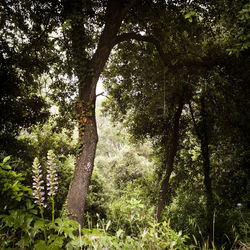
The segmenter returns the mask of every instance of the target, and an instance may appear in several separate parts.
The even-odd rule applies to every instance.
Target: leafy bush
[[[111,199],[110,194],[107,193],[105,189],[105,185],[104,180],[103,180],[98,172],[94,170],[92,175],[91,182],[89,187],[89,191],[87,196],[86,203],[84,221],[85,224],[90,224],[91,227],[96,224],[99,218],[99,216],[105,219],[107,218],[108,210],[109,212],[108,201]]]
[[[0,198],[1,201],[0,206],[0,214],[5,213],[8,209],[12,209],[17,207],[21,204],[19,203],[30,197],[30,196],[32,192],[31,188],[30,188],[26,186],[22,183],[25,179],[24,175],[13,170],[13,165],[14,167],[16,166],[18,162],[15,162],[10,160],[10,156],[9,156],[4,159],[2,163],[0,163],[0,191],[1,189]]]
[[[162,216],[163,220],[171,217],[171,226],[175,231],[181,230],[190,237],[187,241],[188,244],[193,244],[202,249],[213,245],[214,248],[218,247],[220,249],[233,249],[240,246],[240,242],[245,244],[250,241],[249,229],[250,221],[250,216],[247,207],[241,206],[237,207],[237,204],[233,204],[231,209],[227,209],[218,207],[214,212],[213,221],[213,238],[209,240],[206,230],[205,201],[205,196],[200,194],[199,190],[190,188],[182,192],[178,191],[176,196],[170,205],[164,209]]]
[[[98,216],[97,228],[81,229],[78,223],[67,218],[63,217],[54,218],[52,213],[52,221],[43,217],[43,211],[47,209],[41,198],[38,194],[38,189],[42,190],[42,176],[38,175],[41,171],[37,158],[34,162],[33,167],[38,179],[34,178],[35,197],[39,206],[42,217],[38,217],[38,212],[31,200],[31,189],[21,183],[23,176],[10,169],[9,156],[1,164],[1,169],[0,174],[5,178],[1,178],[2,192],[9,197],[11,201],[19,202],[20,208],[13,207],[0,216],[0,245],[1,249],[15,248],[24,249],[79,249],[82,247],[88,247],[88,249],[100,249],[104,248],[119,249],[160,249],[168,247],[179,249],[185,244],[186,237],[176,233],[169,227],[169,223],[164,222],[159,224],[154,223],[147,213],[145,213],[145,206],[140,201],[133,198],[127,201],[124,197],[120,216],[116,215],[114,222],[114,226],[121,226],[124,222],[124,229],[113,230],[111,219],[106,224],[104,219],[102,219]],[[53,173],[56,177],[54,170],[52,172],[52,166],[55,170],[53,155],[51,152],[48,161],[49,173]],[[16,178],[17,182],[13,183],[8,181],[7,176]],[[118,207],[115,208],[114,213],[118,212]],[[52,186],[47,184],[50,190]],[[48,177],[52,180],[52,175]],[[120,220],[118,224],[116,219]]]

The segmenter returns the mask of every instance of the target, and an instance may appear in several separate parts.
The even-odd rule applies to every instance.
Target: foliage
[[[68,134],[68,130],[64,129],[60,132],[56,131],[52,122],[50,121],[43,125],[40,124],[36,126],[31,127],[29,131],[23,131],[19,137],[18,136],[18,140],[22,146],[22,150],[18,151],[15,156],[21,159],[20,163],[17,169],[18,172],[25,173],[27,174],[27,178],[25,180],[25,184],[31,186],[32,184],[32,168],[31,170],[33,159],[38,156],[40,162],[43,175],[46,176],[46,172],[45,167],[47,164],[47,153],[49,150],[53,150],[57,156],[56,163],[58,167],[57,171],[60,188],[55,199],[55,205],[56,203],[55,211],[57,216],[63,205],[66,198],[69,186],[72,178],[74,166],[76,149],[76,138],[71,138],[75,135],[72,136]],[[51,200],[47,201],[50,205]]]
[[[103,169],[99,166],[92,183],[88,200],[89,205],[88,210],[89,218],[85,223],[85,228],[81,229],[82,235],[75,235],[74,232],[79,232],[79,228],[78,224],[67,219],[57,216],[54,223],[48,219],[44,219],[46,224],[47,242],[44,237],[44,228],[42,220],[37,215],[37,211],[27,198],[21,200],[23,208],[16,208],[8,210],[5,214],[1,216],[1,247],[21,247],[36,249],[44,249],[45,247],[53,249],[60,249],[64,248],[75,249],[80,248],[81,245],[88,248],[93,249],[105,247],[109,248],[126,249],[160,249],[167,247],[177,249],[186,249],[194,247],[193,245],[204,247],[207,243],[206,235],[203,235],[204,217],[203,218],[204,201],[201,194],[202,185],[194,182],[192,188],[186,188],[189,186],[179,186],[179,189],[174,191],[178,194],[169,208],[165,210],[163,218],[171,218],[171,223],[163,222],[158,224],[154,222],[153,215],[152,198],[155,194],[153,173],[148,172],[148,177],[145,172],[143,176],[126,180],[122,179],[123,186],[113,185],[111,191],[108,187],[106,179],[110,180],[117,179],[122,176],[113,177],[108,175],[101,177]],[[223,246],[238,246],[240,239],[243,245],[248,241],[248,223],[247,207],[243,208],[236,208],[232,214],[232,210],[216,211],[215,237],[221,237],[219,227],[223,225],[223,230],[226,234],[221,241]],[[197,151],[191,150],[193,162],[199,163],[199,151],[196,147]],[[113,131],[118,138],[122,139],[125,147],[127,143],[122,134],[117,135],[114,127]],[[177,184],[181,169],[177,168],[176,175],[173,183]],[[95,212],[103,211],[101,216],[90,213],[93,205],[95,206]],[[103,137],[110,143],[108,135],[112,138],[112,133],[108,133]],[[48,203],[47,212],[51,213],[50,203]],[[107,117],[105,120],[106,129],[109,127]],[[16,196],[18,197],[23,193],[22,188]],[[104,150],[106,148],[104,140],[101,144]],[[184,230],[184,236],[176,231]],[[192,174],[189,174],[190,181],[192,181]],[[229,221],[227,226],[223,220]],[[8,199],[12,204],[14,199]],[[60,192],[60,185],[59,183],[58,195]],[[188,141],[187,145],[193,146]],[[112,152],[112,146],[108,149]],[[189,180],[186,176],[187,185]],[[10,163],[3,163],[10,166]],[[182,192],[184,188],[187,192]],[[186,152],[183,149],[182,154]],[[6,182],[9,180],[3,178]],[[192,139],[193,143],[196,141]]]
[[[233,249],[239,247],[240,242],[249,242],[249,213],[247,209],[243,209],[235,204],[232,209],[225,209],[215,210],[213,214],[213,219],[214,223],[213,228],[213,238],[209,240],[205,233],[206,218],[204,217],[205,205],[204,197],[201,196],[197,188],[193,187],[192,189],[190,188],[184,192],[178,192],[178,194],[173,201],[164,211],[164,218],[171,218],[171,227],[176,231],[183,230],[183,233],[190,236],[188,242],[198,246],[202,249],[209,245],[209,241],[213,244],[215,248],[226,249],[230,248]]]
[[[137,239],[130,236],[125,236],[125,232],[121,229],[117,231],[115,235],[110,235],[108,231],[111,221],[106,224],[103,220],[98,222],[97,229],[93,228],[89,229],[81,229],[77,222],[61,217],[59,217],[52,221],[48,220],[40,219],[36,216],[37,212],[30,200],[26,200],[26,205],[22,208],[9,210],[8,213],[0,216],[0,228],[1,248],[13,248],[18,247],[22,249],[60,249],[64,248],[69,249],[77,249],[83,246],[92,249],[107,247],[111,247],[117,249],[143,249],[146,247],[149,249],[162,249],[162,247],[170,246],[174,246],[181,249],[185,241],[186,236],[182,236],[181,233],[176,233],[169,228],[169,223],[165,223],[159,224],[149,223],[148,228],[140,227],[145,231],[140,231],[138,235],[140,235]],[[137,220],[142,220],[140,213],[138,215],[137,211],[143,207],[140,203],[133,198],[126,209],[130,209],[131,216],[135,216]],[[12,197],[13,200],[25,191],[24,189],[18,189],[18,196]],[[8,159],[7,159],[1,164],[6,167]],[[98,229],[98,224],[101,224],[102,228]],[[156,227],[159,234],[156,233]],[[77,237],[76,231],[79,232]],[[136,223],[132,226],[136,227]]]
[[[89,188],[89,191],[86,202],[86,207],[85,211],[86,211],[84,218],[84,224],[89,224],[91,228],[93,224],[95,226],[99,218],[98,216],[106,220],[109,209],[108,203],[111,198],[111,196],[107,191],[105,186],[107,185],[101,175],[96,171],[95,170],[92,176],[91,181]]]
[[[1,19],[0,24],[0,159],[4,161],[0,165],[0,249],[7,249],[76,249],[82,247],[92,249],[186,249],[190,248],[209,249],[220,249],[249,248],[249,209],[250,205],[249,160],[250,121],[249,84],[250,75],[249,60],[249,1],[181,1],[141,1],[127,13],[120,30],[110,43],[100,36],[113,21],[107,22],[103,14],[113,4],[125,7],[133,1],[77,1],[3,0],[0,4]],[[116,127],[111,123],[108,116],[98,115],[99,140],[94,170],[85,209],[84,228],[66,218],[60,216],[72,178],[77,151],[82,150],[82,143],[77,147],[75,123],[69,125],[70,118],[76,118],[76,97],[90,94],[94,100],[94,85],[87,89],[87,80],[92,83],[97,80],[104,64],[102,53],[118,42],[102,77],[109,96],[103,105],[116,123]],[[184,105],[180,120],[180,138],[166,199],[166,205],[159,223],[154,222],[154,214],[160,181],[164,176],[174,118],[181,97]],[[45,217],[40,219],[37,211],[31,201],[32,163],[35,157],[39,158],[40,166],[36,163],[37,172],[36,185],[41,181],[39,176],[47,173],[47,152],[52,149],[57,157],[50,163],[50,176],[45,182],[50,190],[45,190],[47,208],[41,207]],[[204,169],[204,147],[208,148],[206,159],[208,169]],[[55,166],[57,166],[58,190],[54,193],[56,181]],[[206,190],[206,178],[210,178],[210,191]],[[212,226],[212,233],[208,237],[207,222]],[[213,198],[211,205],[206,198],[208,192]],[[100,37],[100,43],[104,43],[103,49],[99,50],[98,42]],[[99,65],[94,72],[90,69],[95,63]],[[206,217],[209,212],[212,216],[208,222]],[[91,118],[95,112],[87,112]],[[101,57],[95,56],[100,51]]]
[[[122,189],[126,187],[127,183],[134,182],[144,176],[150,175],[153,171],[153,166],[152,151],[151,146],[149,142],[142,144],[134,144],[129,141],[129,137],[124,127],[121,123],[117,123],[116,125],[112,125],[109,117],[102,114],[98,118],[98,128],[100,132],[100,136],[97,151],[97,155],[95,160],[96,168],[103,177],[107,184],[106,189],[109,189],[111,191],[115,189]]]
[[[30,212],[28,207],[24,209],[14,210],[10,210],[8,215],[1,216],[1,247],[5,249],[9,247],[18,247],[22,249],[60,249],[67,244],[68,249],[75,249],[74,247],[79,246],[79,242],[75,242],[76,236],[72,233],[79,228],[77,223],[66,218],[57,218],[54,223],[46,221],[46,225],[44,227],[44,222],[35,215]],[[48,235],[48,239],[43,238],[43,231],[46,230]],[[32,204],[31,207],[35,212],[37,212]]]
[[[127,193],[127,194],[131,193],[130,197],[137,197],[137,195],[133,195],[134,191],[140,186],[140,199],[148,199],[149,196],[153,198],[154,179],[151,175],[153,171],[153,162],[150,155],[152,154],[149,142],[142,145],[134,145],[128,142],[128,138],[126,132],[121,124],[112,125],[109,118],[99,113],[97,121],[100,135],[97,149],[97,153],[95,161],[96,168],[93,173],[89,189],[89,193],[87,199],[85,222],[94,225],[98,221],[97,213],[103,219],[117,220],[113,213],[116,207],[119,211],[119,199]],[[135,151],[137,147],[138,152]],[[150,156],[149,159],[146,157]]]
[[[133,187],[134,192],[131,194],[132,186],[131,184],[126,191],[125,189],[118,200],[116,199],[112,200],[112,205],[110,208],[110,213],[108,217],[113,222],[111,228],[114,232],[122,229],[126,235],[134,236],[138,236],[141,230],[141,228],[145,228],[148,224],[148,220],[153,217],[153,211],[148,209],[148,207],[141,201],[142,195],[142,190],[140,190],[140,187]]]
[[[10,209],[14,208],[22,202],[26,202],[24,201],[31,195],[32,191],[31,189],[23,184],[24,179],[25,181],[25,177],[22,173],[18,173],[12,168],[15,167],[18,163],[19,162],[14,162],[10,160],[10,156],[7,156],[0,164],[0,187],[1,193],[0,195],[1,199],[0,214],[5,213]],[[5,198],[9,196],[9,199]]]
[[[51,67],[59,58],[54,52],[53,47],[53,42],[48,39],[48,32],[52,32],[52,28],[55,22],[45,10],[51,7],[58,8],[54,1],[43,5],[26,1],[19,2],[15,1],[1,1],[0,6],[1,15],[0,32],[0,76],[1,80],[0,109],[1,114],[0,127],[1,153],[8,154],[13,154],[13,148],[9,146],[16,141],[15,136],[19,134],[22,128],[27,128],[38,122],[44,122],[48,119],[49,113],[48,109],[49,105],[44,95],[42,95],[42,90],[46,82],[42,78],[43,74],[48,73]]]
[[[238,11],[237,17],[236,21],[237,20],[232,29],[232,33],[234,37],[232,46],[233,48],[228,49],[230,55],[231,54],[236,54],[238,57],[242,51],[243,52],[250,49],[250,35],[249,30],[250,10],[250,3],[246,3],[242,5],[244,6],[239,6],[241,7]]]

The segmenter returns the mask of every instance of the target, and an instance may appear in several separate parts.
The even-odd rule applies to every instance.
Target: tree
[[[204,182],[206,197],[206,203],[207,209],[206,207],[207,219],[207,232],[208,232],[211,239],[212,234],[212,225],[214,209],[215,209],[214,204],[213,192],[212,188],[211,167],[210,161],[209,140],[209,133],[208,129],[211,125],[209,126],[207,119],[208,119],[207,115],[206,106],[205,91],[203,90],[200,97],[200,122],[198,126],[194,116],[193,111],[191,104],[192,103],[189,103],[189,107],[193,123],[194,123],[195,131],[200,141],[200,146],[203,166]]]
[[[12,1],[5,1],[1,4],[1,8],[6,12],[4,25],[7,27],[3,30],[10,41],[9,44],[22,55],[29,53],[33,53],[31,58],[45,59],[44,64],[45,66],[44,71],[37,70],[38,74],[45,72],[51,79],[50,87],[54,92],[54,99],[63,104],[61,110],[65,109],[72,98],[67,99],[64,97],[69,97],[70,88],[78,89],[79,97],[77,103],[80,137],[79,142],[81,146],[81,151],[77,159],[75,172],[71,187],[68,196],[68,208],[73,218],[82,224],[82,219],[87,192],[92,172],[97,140],[97,135],[95,117],[95,91],[96,85],[105,64],[113,47],[116,43],[116,37],[122,22],[126,14],[137,1],[136,0],[124,1],[117,1],[113,0],[107,1],[55,1],[51,0],[44,3],[40,1]],[[77,82],[72,77],[72,84],[64,76],[65,74],[77,78]],[[26,65],[26,69],[32,70],[31,65]],[[100,39],[94,40],[94,33]],[[37,65],[33,63],[33,68],[37,69]],[[15,25],[19,33],[15,33]],[[49,76],[53,73],[55,76]],[[93,22],[92,26],[89,22]]]
[[[108,79],[106,82],[110,94],[112,98],[112,105],[107,101],[107,106],[112,106],[114,111],[115,117],[119,117],[127,122],[130,131],[135,138],[139,139],[143,139],[148,136],[156,142],[162,149],[164,153],[163,163],[164,167],[163,178],[156,211],[156,216],[159,221],[161,212],[165,205],[170,176],[173,170],[175,157],[178,150],[180,131],[181,116],[183,108],[190,98],[195,85],[194,82],[199,69],[207,66],[207,56],[204,52],[202,57],[196,52],[201,50],[200,44],[203,38],[198,37],[197,33],[201,34],[201,25],[194,16],[194,22],[192,26],[183,13],[184,5],[176,6],[170,3],[160,6],[159,5],[153,6],[160,12],[160,19],[151,18],[149,22],[140,24],[144,29],[145,35],[132,32],[119,36],[119,40],[133,39],[133,48],[127,43],[120,45],[105,75]],[[207,34],[203,30],[202,36]],[[176,29],[180,30],[176,35]]]
[[[74,214],[71,216],[80,222],[84,210],[85,198],[87,193],[89,182],[93,168],[93,164],[97,140],[96,125],[94,116],[95,96],[95,89],[97,81],[102,71],[112,49],[115,44],[130,39],[134,39],[151,42],[155,45],[165,64],[174,70],[178,67],[184,67],[188,66],[191,68],[195,66],[209,70],[216,66],[220,58],[214,57],[210,50],[201,56],[194,56],[190,53],[188,58],[182,57],[178,63],[172,61],[169,65],[169,56],[164,51],[154,38],[140,35],[133,33],[128,33],[117,35],[123,19],[128,11],[136,2],[131,0],[124,4],[116,1],[108,1],[106,9],[105,21],[105,25],[100,35],[99,41],[97,45],[96,50],[90,58],[86,58],[86,54],[82,54],[86,38],[83,25],[81,25],[82,19],[82,13],[78,10],[87,9],[91,12],[91,6],[82,6],[77,2],[64,2],[65,15],[67,19],[71,20],[70,36],[72,43],[72,53],[73,63],[75,67],[75,73],[78,77],[79,83],[79,99],[77,104],[79,117],[78,121],[81,128],[80,139],[82,143],[82,150],[77,160],[75,173],[71,188],[68,197],[68,209]],[[159,2],[155,4],[156,10],[160,10],[161,6],[166,7],[166,3]],[[188,23],[192,19],[198,23],[199,16],[190,18],[189,13]],[[80,65],[76,62],[80,62],[82,57],[85,58],[85,65]],[[197,5],[191,5],[191,7],[196,7],[203,12],[198,3]],[[127,26],[123,29],[127,32]],[[185,31],[182,36],[185,38]],[[173,7],[178,9],[177,5]],[[193,37],[195,33],[191,33]],[[170,8],[173,5],[169,4]],[[199,27],[199,25],[193,27]],[[132,31],[136,30],[132,28]],[[128,22],[128,27],[130,26]]]
[[[236,63],[237,59],[229,56],[226,52],[232,38],[225,33],[220,27],[228,28],[228,23],[224,21],[230,19],[224,11],[231,6],[229,2],[225,7],[216,2],[215,6],[208,5],[207,11],[199,9],[199,5],[182,6],[178,7],[170,4],[163,8],[159,19],[151,18],[146,24],[140,19],[141,30],[135,33],[132,27],[126,27],[132,31],[118,37],[120,42],[132,38],[134,42],[120,45],[106,73],[106,82],[108,90],[112,98],[111,105],[109,99],[106,106],[112,106],[114,117],[126,121],[131,133],[138,139],[148,136],[152,138],[168,137],[169,141],[178,141],[178,110],[175,106],[175,102],[168,102],[166,90],[171,93],[173,87],[167,84],[161,84],[167,80],[173,81],[173,85],[181,85],[171,97],[175,98],[185,92],[184,103],[189,103],[197,94],[199,101],[198,107],[200,111],[199,122],[199,135],[200,141],[206,198],[207,230],[211,235],[212,229],[212,219],[214,209],[211,158],[209,147],[213,142],[213,134],[209,133],[213,130],[213,126],[222,126],[214,123],[216,117],[209,115],[207,109],[210,110],[212,103],[216,101],[218,97],[215,92],[220,90],[220,84],[234,75],[226,70]],[[177,148],[176,143],[165,143],[161,145],[166,149],[166,170],[165,179],[162,183],[162,191],[159,198],[157,217],[159,218],[166,196],[166,191],[170,175],[173,170],[173,162]],[[207,94],[201,85],[203,81],[207,82],[215,81],[218,85],[210,93],[211,102],[207,103]],[[165,103],[172,112],[172,116],[177,118],[172,120],[170,115],[166,118],[169,122],[165,124],[164,115]],[[222,19],[218,14],[218,10],[224,10]],[[156,54],[160,59],[162,63],[157,66]],[[245,61],[244,57],[248,55],[246,50],[241,59]],[[221,95],[225,97],[229,94],[225,92]],[[168,125],[168,132],[163,128]],[[226,107],[225,103],[221,103],[222,107]],[[165,72],[160,68],[167,68]],[[174,24],[167,26],[168,22]],[[176,34],[177,27],[180,32]],[[241,7],[234,2],[238,6],[236,11]],[[196,7],[195,11],[190,10]],[[247,68],[244,72],[244,79]],[[235,83],[239,80],[234,79]]]
[[[75,171],[72,183],[67,200],[67,207],[71,215],[70,217],[82,224],[82,220],[86,198],[88,190],[89,184],[93,169],[97,140],[98,140],[95,116],[95,104],[96,96],[95,91],[97,82],[112,49],[116,42],[116,38],[123,20],[128,11],[136,2],[135,0],[131,0],[126,2],[111,0],[107,2],[105,17],[104,27],[100,35],[96,50],[91,58],[88,61],[84,49],[85,42],[84,25],[83,21],[84,17],[82,11],[86,6],[82,5],[79,1],[65,1],[64,6],[66,18],[71,20],[71,28],[70,33],[72,44],[72,56],[75,68],[75,72],[79,81],[79,97],[77,105],[79,117],[78,121],[79,125],[79,140],[81,144],[81,151],[77,158]],[[80,66],[78,62],[81,62],[85,60]],[[90,8],[89,11],[94,10]]]
[[[31,16],[40,26],[27,23],[26,17],[31,12],[32,4],[25,0],[22,4],[18,4],[18,1],[1,1],[0,8],[1,15],[0,30],[0,79],[1,83],[0,96],[0,110],[1,114],[0,125],[0,147],[1,154],[14,154],[13,148],[12,144],[17,143],[14,136],[18,135],[22,128],[27,128],[39,121],[43,122],[47,119],[49,114],[48,109],[49,106],[45,99],[40,92],[42,85],[39,78],[48,68],[48,64],[52,63],[52,52],[47,48],[52,44],[41,35],[42,31],[40,25],[44,25],[47,23],[47,16],[43,17],[36,15],[37,8],[35,7]],[[36,49],[44,45],[42,55]],[[47,26],[51,26],[48,22]]]
[[[90,179],[92,174],[97,140],[98,140],[95,117],[96,85],[113,47],[118,43],[129,40],[133,40],[133,44],[142,49],[143,54],[155,47],[153,51],[155,67],[160,73],[158,76],[146,75],[148,84],[153,82],[152,86],[145,84],[144,92],[158,83],[159,78],[163,79],[166,70],[168,74],[171,93],[167,96],[165,92],[159,99],[153,92],[148,91],[149,100],[144,99],[144,104],[152,103],[150,99],[162,104],[156,107],[159,117],[155,116],[151,125],[153,135],[157,137],[163,131],[170,139],[170,132],[175,120],[175,111],[180,110],[183,93],[187,90],[187,96],[183,97],[183,106],[190,98],[192,91],[199,91],[194,84],[196,78],[195,74],[205,76],[204,72],[223,64],[228,58],[219,50],[214,52],[214,46],[210,37],[215,26],[206,23],[213,12],[213,5],[203,1],[188,4],[184,1],[171,2],[159,1],[140,1],[138,8],[134,8],[139,1],[135,0],[81,1],[76,0],[72,1],[68,0],[57,1],[49,0],[45,3],[39,0],[31,1],[25,1],[5,0],[1,5],[2,10],[6,9],[2,33],[5,41],[8,49],[3,54],[3,60],[9,59],[11,54],[8,50],[19,56],[16,60],[17,66],[14,72],[10,70],[12,63],[8,63],[8,79],[13,75],[19,79],[32,77],[32,83],[41,76],[50,78],[47,83],[51,92],[50,98],[59,104],[61,114],[69,114],[73,117],[73,110],[77,108],[77,116],[79,128],[79,150],[74,177],[68,196],[67,206],[71,216],[81,224]],[[170,100],[168,119],[161,115],[166,111],[166,97]],[[131,96],[141,97],[141,88],[139,84]],[[175,85],[183,77],[187,78],[181,84]],[[159,85],[160,93],[164,86],[165,82]],[[69,116],[61,116],[63,123]],[[150,113],[145,110],[143,119]],[[176,29],[182,27],[181,32],[176,33]],[[150,45],[144,47],[143,43],[147,41]],[[157,124],[157,123],[163,121],[158,130]],[[155,58],[160,55],[161,63]],[[153,81],[148,81],[148,77],[153,77]],[[129,60],[134,60],[132,55]],[[200,31],[204,31],[200,37]],[[151,57],[152,53],[146,56]],[[24,63],[26,58],[28,63]],[[148,67],[152,66],[148,62]],[[178,78],[172,76],[176,74]],[[28,93],[33,92],[28,89]]]

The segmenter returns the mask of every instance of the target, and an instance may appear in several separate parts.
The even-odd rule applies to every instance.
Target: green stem
[[[52,194],[52,222],[54,225],[54,212],[55,214],[54,205],[54,197]]]
[[[43,213],[44,213],[42,206],[41,205],[39,206],[40,210],[41,218],[42,218],[44,225],[44,237],[47,244],[47,234],[45,225],[45,221]]]

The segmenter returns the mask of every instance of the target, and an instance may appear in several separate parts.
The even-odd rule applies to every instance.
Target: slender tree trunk
[[[189,106],[196,133],[201,143],[201,150],[203,165],[204,182],[206,199],[206,209],[207,227],[207,231],[210,238],[211,240],[212,238],[213,219],[214,205],[214,201],[212,187],[212,182],[210,174],[211,170],[210,159],[209,147],[207,122],[207,118],[205,106],[205,98],[202,94],[201,101],[201,124],[200,128],[198,128],[193,112],[191,104],[189,102]]]
[[[210,174],[211,171],[210,160],[208,136],[207,121],[206,115],[205,104],[204,96],[202,96],[201,99],[201,151],[203,160],[203,164],[204,182],[206,193],[206,198],[207,228],[208,234],[211,240],[212,238],[213,218],[214,206],[214,202],[212,188],[212,182]]]
[[[127,12],[136,1],[136,0],[125,1],[119,0],[110,0],[107,7],[105,19],[105,26],[102,33],[95,53],[87,66],[88,68],[88,73],[84,77],[78,76],[80,81],[79,92],[79,99],[77,107],[80,117],[78,121],[79,125],[79,138],[80,152],[77,158],[74,175],[67,199],[67,208],[69,213],[69,217],[77,221],[82,225],[82,219],[83,219],[85,203],[91,177],[94,165],[95,152],[98,139],[95,114],[96,86],[98,80],[112,49],[116,42],[117,32],[118,34],[123,18]],[[80,30],[73,30],[72,34],[76,34],[76,45],[81,42],[80,33],[78,38],[76,33]],[[84,51],[78,51],[72,55],[78,58],[80,53],[84,53]],[[76,71],[77,74],[81,74],[85,72]],[[75,27],[79,27],[76,22]],[[83,48],[79,44],[78,48]],[[72,29],[75,26],[72,23]]]
[[[166,173],[162,182],[158,200],[158,204],[156,210],[156,220],[159,221],[161,213],[163,209],[166,202],[166,198],[169,185],[169,182],[170,176],[173,170],[174,162],[175,157],[177,152],[179,137],[179,124],[182,111],[184,105],[183,100],[183,98],[180,98],[179,102],[178,107],[174,115],[173,123],[170,140],[168,144],[167,160],[166,167]]]

